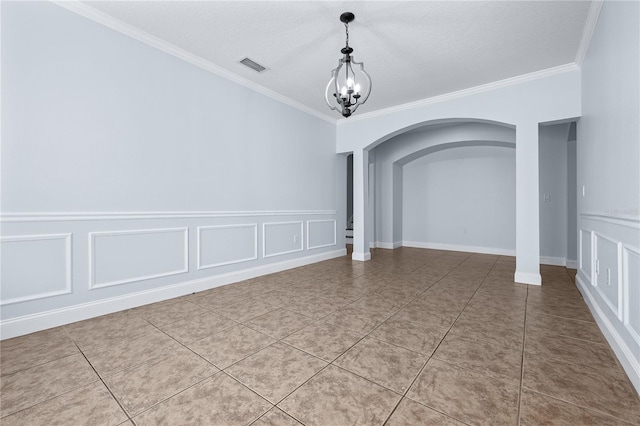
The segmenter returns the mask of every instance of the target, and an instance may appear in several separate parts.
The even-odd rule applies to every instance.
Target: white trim
[[[594,259],[593,252],[594,254],[593,241],[593,231],[583,228],[579,228],[578,235],[579,242],[578,251],[578,271],[582,271],[583,274],[588,277],[591,282],[594,272]],[[591,265],[589,272],[584,269],[584,265],[585,253],[583,253],[583,234],[588,234],[590,243],[589,249],[590,249],[589,257]]]
[[[72,268],[72,233],[63,233],[61,234],[24,235],[6,236],[0,237],[0,243],[27,241],[37,241],[61,239],[65,240],[65,287],[59,290],[37,293],[32,294],[28,296],[17,297],[6,299],[0,299],[0,306],[29,301],[42,299],[60,295],[71,294],[73,289]]]
[[[171,211],[139,212],[135,211],[127,212],[26,212],[2,213],[0,217],[0,222],[40,222],[63,221],[108,220],[153,219],[175,219],[198,218],[243,217],[276,216],[317,215],[335,215],[337,210],[285,210],[281,211]]]
[[[306,225],[307,229],[307,250],[315,249],[324,247],[333,246],[337,244],[337,224],[335,219],[324,219],[322,220],[308,220]],[[310,245],[310,228],[309,223],[317,223],[319,222],[333,222],[333,243],[326,244],[313,246]]]
[[[514,281],[517,283],[532,285],[536,285],[538,286],[542,285],[542,279],[540,273],[534,273],[522,272],[516,271],[514,275]]]
[[[440,250],[464,252],[510,256],[515,256],[515,249],[492,248],[488,247],[471,246],[451,244],[409,241],[402,241],[402,246],[406,247],[421,248]]]
[[[355,116],[349,117],[348,120],[343,118],[337,121],[338,125],[382,116],[394,113],[460,98],[497,89],[516,85],[552,76],[580,70],[580,68],[574,63],[562,65],[493,82],[428,98],[366,113]]]
[[[258,238],[257,223],[251,223],[249,224],[219,225],[211,226],[198,226],[197,229],[196,257],[197,263],[197,270],[200,270],[217,267],[233,264],[256,260],[258,259]],[[249,228],[254,227],[254,253],[253,257],[244,258],[235,260],[204,265],[201,262],[201,231],[209,229],[218,229],[241,228]]]
[[[189,256],[188,233],[188,227],[182,227],[178,228],[168,228],[148,229],[132,230],[88,232],[89,243],[88,250],[89,290],[93,290],[108,287],[146,280],[176,275],[189,272],[189,266],[188,262]],[[184,256],[183,261],[184,265],[183,269],[156,274],[153,274],[112,281],[108,281],[103,283],[96,283],[95,270],[95,263],[94,248],[96,236],[132,235],[141,234],[164,233],[169,233],[171,232],[182,232],[184,236],[183,241]]]
[[[623,277],[623,289],[624,311],[624,318],[623,322],[625,327],[635,341],[638,346],[640,346],[640,330],[636,330],[629,322],[629,315],[631,306],[629,298],[629,290],[630,286],[629,279],[629,253],[633,253],[640,258],[640,249],[635,248],[624,244],[623,249],[623,264],[624,266],[622,271]]]
[[[107,27],[173,56],[211,73],[226,79],[301,111],[330,123],[335,124],[337,120],[333,117],[318,111],[290,98],[276,92],[217,65],[212,62],[150,34],[138,28],[117,19],[86,4],[76,1],[52,1],[54,4]]]
[[[640,218],[633,216],[615,216],[610,214],[590,213],[581,213],[580,216],[585,219],[615,224],[633,228],[640,229]]]
[[[304,227],[303,221],[287,221],[285,222],[267,222],[263,223],[262,241],[263,255],[262,257],[265,258],[273,257],[287,254],[299,252],[304,250],[304,231],[303,227]],[[272,253],[267,255],[266,250],[266,226],[272,226],[285,225],[288,224],[300,224],[300,248],[281,252]]]
[[[567,262],[566,258],[556,257],[540,256],[540,264],[545,265],[557,266],[561,266],[565,267],[567,263]]]
[[[358,252],[353,252],[352,255],[352,260],[357,261],[367,261],[371,260],[371,253],[369,252],[362,253]]]
[[[578,261],[576,260],[566,260],[566,268],[571,269],[578,269]]]
[[[176,284],[91,302],[84,303],[67,307],[4,320],[0,322],[0,335],[2,339],[6,339],[103,315],[201,291],[207,290],[212,288],[298,267],[346,255],[346,249],[341,249],[276,263],[272,263],[251,268],[184,282]]]
[[[389,249],[396,249],[400,247],[402,247],[402,241],[397,241],[392,243],[386,242],[376,242],[375,245],[376,248]]]
[[[622,302],[622,282],[621,271],[622,273],[621,260],[622,247],[621,243],[605,236],[598,232],[593,231],[594,250],[592,251],[594,254],[592,262],[599,261],[598,252],[598,238],[602,239],[611,243],[616,246],[617,290],[617,307],[613,305],[612,301],[609,298],[601,289],[602,286],[598,283],[598,274],[594,275],[593,283],[597,292],[609,308],[620,321],[623,321]],[[610,281],[608,285],[613,285]]]
[[[580,275],[576,275],[576,280],[578,284],[578,288],[581,293],[597,323],[624,369],[633,385],[636,389],[640,393],[640,361],[634,356],[634,352],[628,347],[626,343],[606,316],[588,289],[588,285],[584,283]]]
[[[591,2],[591,4],[584,27],[582,35],[575,59],[576,64],[581,67],[583,63],[596,27],[599,15],[604,1],[602,0],[595,0]]]

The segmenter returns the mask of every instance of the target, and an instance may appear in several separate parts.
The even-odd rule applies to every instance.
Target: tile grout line
[[[439,342],[434,349],[431,355],[427,359],[403,394],[401,398],[383,423],[383,425],[387,423],[398,407],[400,403],[407,395],[424,370],[426,366],[436,352],[451,330],[470,302],[493,269],[499,258],[499,256],[485,275],[483,279],[476,289],[471,297],[467,301],[464,306]],[[435,285],[460,266],[465,261],[462,261],[455,267],[434,284]],[[442,414],[460,421],[464,423],[463,421],[446,414],[441,411],[429,406],[432,409]],[[470,254],[465,260],[471,257]]]
[[[519,385],[518,398],[517,423],[519,425],[521,424],[522,402],[522,398],[524,374],[524,368],[526,345],[527,329],[526,324],[527,318],[528,300],[529,286],[526,289],[525,301],[524,324],[523,337],[522,344],[521,367],[520,381]]]
[[[86,361],[90,366],[108,392],[122,410],[126,417],[130,421],[135,425],[132,416],[130,416],[128,412],[106,383],[102,377],[97,371],[93,365],[88,359],[85,354],[74,341],[74,344],[80,352]]]

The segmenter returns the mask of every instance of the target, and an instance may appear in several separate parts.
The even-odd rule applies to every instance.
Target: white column
[[[539,142],[538,129],[538,123],[534,121],[517,124],[516,130],[516,269],[514,277],[515,282],[526,284],[541,285],[541,279],[539,263],[539,159],[538,146]]]
[[[352,260],[366,261],[371,259],[369,246],[369,242],[366,237],[367,222],[372,219],[368,215],[368,204],[369,192],[368,187],[369,181],[368,177],[369,159],[368,151],[359,149],[354,151],[353,156],[353,204],[354,226]]]

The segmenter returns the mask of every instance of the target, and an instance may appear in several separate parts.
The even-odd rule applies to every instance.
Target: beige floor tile
[[[480,321],[476,319],[468,317],[460,317],[455,323],[449,332],[451,334],[455,334],[479,340],[483,340],[504,346],[512,346],[518,348],[522,347],[524,339],[524,328],[520,323],[516,324],[503,321]]]
[[[399,310],[403,305],[396,301],[384,298],[384,297],[375,293],[370,293],[353,302],[349,306],[369,313],[389,316]]]
[[[426,326],[431,327],[448,329],[456,319],[457,315],[451,312],[444,313],[434,308],[429,308],[422,304],[418,303],[414,303],[404,307],[391,317],[395,320],[399,320],[407,322],[411,322],[421,326]]]
[[[591,408],[633,422],[640,423],[640,400],[628,381],[625,377],[612,376],[609,369],[604,370],[587,368],[581,365],[563,362],[556,360],[547,360],[539,356],[532,356],[525,354],[523,386],[529,389],[578,405]]]
[[[550,425],[559,426],[575,426],[579,425],[590,426],[620,426],[627,423],[613,417],[571,404],[525,389],[524,388],[521,399],[520,425],[525,426]]]
[[[255,318],[245,323],[249,327],[279,340],[293,333],[302,328],[314,320],[313,319],[283,308],[280,308],[276,310]]]
[[[526,342],[525,349],[527,354],[544,359],[554,359],[596,369],[607,368],[614,370],[614,374],[623,374],[610,348],[607,344],[586,341],[569,337],[537,332],[529,330],[526,335]]]
[[[276,343],[233,365],[225,371],[236,379],[274,404],[278,402],[327,365],[327,363],[317,358],[283,343]]]
[[[187,345],[191,349],[221,369],[225,369],[236,362],[276,342],[273,338],[241,325],[239,325],[226,330],[204,338]]]
[[[217,313],[233,320],[240,322],[245,322],[262,315],[277,309],[280,306],[267,303],[261,300],[253,299],[245,299],[238,303],[222,307],[217,309],[216,312]]]
[[[498,425],[513,425],[517,423],[518,403],[518,387],[503,381],[469,370],[460,368],[438,360],[431,359],[410,390],[407,396],[412,399],[466,423],[475,424]]]
[[[386,321],[372,332],[370,336],[394,345],[403,347],[415,352],[430,356],[443,338],[447,331],[446,329],[431,327],[392,318]]]
[[[395,410],[390,418],[385,424],[385,426],[415,426],[419,425],[424,426],[463,426],[464,424],[457,421],[425,406],[407,398],[403,399]]]
[[[99,352],[92,351],[84,354],[91,364],[101,377],[107,377],[125,370],[130,369],[139,365],[170,356],[182,347],[179,343],[159,330],[155,329],[148,334],[133,340],[122,341],[115,344],[110,347]]]
[[[384,422],[400,399],[400,395],[337,367],[329,366],[302,386],[280,403],[278,407],[307,426],[346,425],[376,425]]]
[[[340,309],[344,305],[337,305],[321,295],[309,295],[293,301],[293,302],[286,306],[287,309],[315,319],[320,319]]]
[[[467,369],[472,370],[510,382],[518,386],[521,378],[522,356],[522,348],[498,345],[496,343],[469,338],[454,334],[449,334],[442,342],[432,357]]]
[[[127,420],[127,417],[101,381],[97,381],[34,406],[4,418],[1,422],[3,426],[31,426],[44,425],[51,426],[84,425],[88,426],[103,425],[118,425]]]
[[[241,302],[241,301],[249,298],[248,296],[236,294],[238,292],[228,292],[220,291],[219,288],[211,292],[197,297],[192,300],[192,302],[207,309],[217,310],[218,309]]]
[[[118,399],[129,415],[133,416],[167,398],[216,373],[219,370],[197,355],[187,349],[182,348],[169,357],[144,364],[130,370],[106,378],[105,382],[114,395]]]
[[[135,421],[137,426],[174,425],[218,425],[223,426],[248,425],[272,407],[272,405],[224,373],[219,373],[178,394],[135,417]]]
[[[356,333],[344,328],[320,322],[309,325],[293,334],[283,339],[284,342],[331,363],[334,360],[352,346],[365,335],[362,333]]]
[[[0,418],[11,414],[72,390],[99,380],[96,374],[82,354],[77,354],[66,357],[0,378]]]
[[[0,348],[0,375],[4,376],[10,374],[46,363],[61,358],[78,353],[77,347],[69,337],[63,328],[59,327],[15,338],[2,341]]]
[[[156,309],[146,311],[140,314],[145,319],[154,325],[160,327],[190,319],[207,312],[204,308],[188,301],[175,303],[161,306]]]
[[[252,426],[303,426],[299,422],[276,407],[275,407],[264,415],[254,423],[253,422]]]
[[[333,364],[343,368],[401,394],[407,390],[427,360],[427,356],[369,337],[366,337],[337,359]]]
[[[237,322],[211,312],[203,312],[191,318],[171,323],[160,327],[162,331],[184,344],[190,343],[201,339],[205,337],[230,328],[238,324]]]
[[[351,307],[345,307],[329,315],[322,320],[325,323],[329,324],[352,331],[356,333],[368,333],[385,320],[387,319],[387,315],[370,313]]]
[[[537,330],[546,332],[550,334],[556,334],[599,343],[605,343],[605,339],[600,330],[595,322],[569,319],[553,315],[548,315],[539,313],[527,312],[526,324],[527,332],[530,330]]]
[[[527,301],[527,311],[536,314],[540,313],[578,320],[589,321],[593,322],[594,319],[584,301],[580,299],[576,299],[572,297],[563,299],[551,298],[529,298]]]
[[[65,328],[71,338],[79,347],[83,351],[97,351],[108,348],[113,345],[119,342],[138,338],[151,332],[156,329],[144,319],[136,315],[124,312],[101,316],[88,320],[78,322],[65,326]]]

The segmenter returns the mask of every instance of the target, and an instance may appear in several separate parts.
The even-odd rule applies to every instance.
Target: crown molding
[[[301,103],[227,70],[203,58],[165,41],[142,30],[119,20],[84,3],[77,1],[69,1],[51,0],[52,3],[102,25],[162,51],[189,63],[218,76],[226,79],[301,111],[335,125],[338,119],[319,112]]]
[[[587,52],[591,42],[591,40],[597,24],[598,18],[604,2],[603,0],[593,0],[591,4],[585,24],[579,46],[576,54],[575,63],[581,67],[584,61]]]
[[[575,63],[566,64],[541,70],[489,83],[420,100],[390,107],[358,115],[358,116],[340,119],[337,122],[338,125],[373,118],[437,103],[443,102],[468,96],[497,89],[516,85],[552,76],[580,70],[579,66]]]

